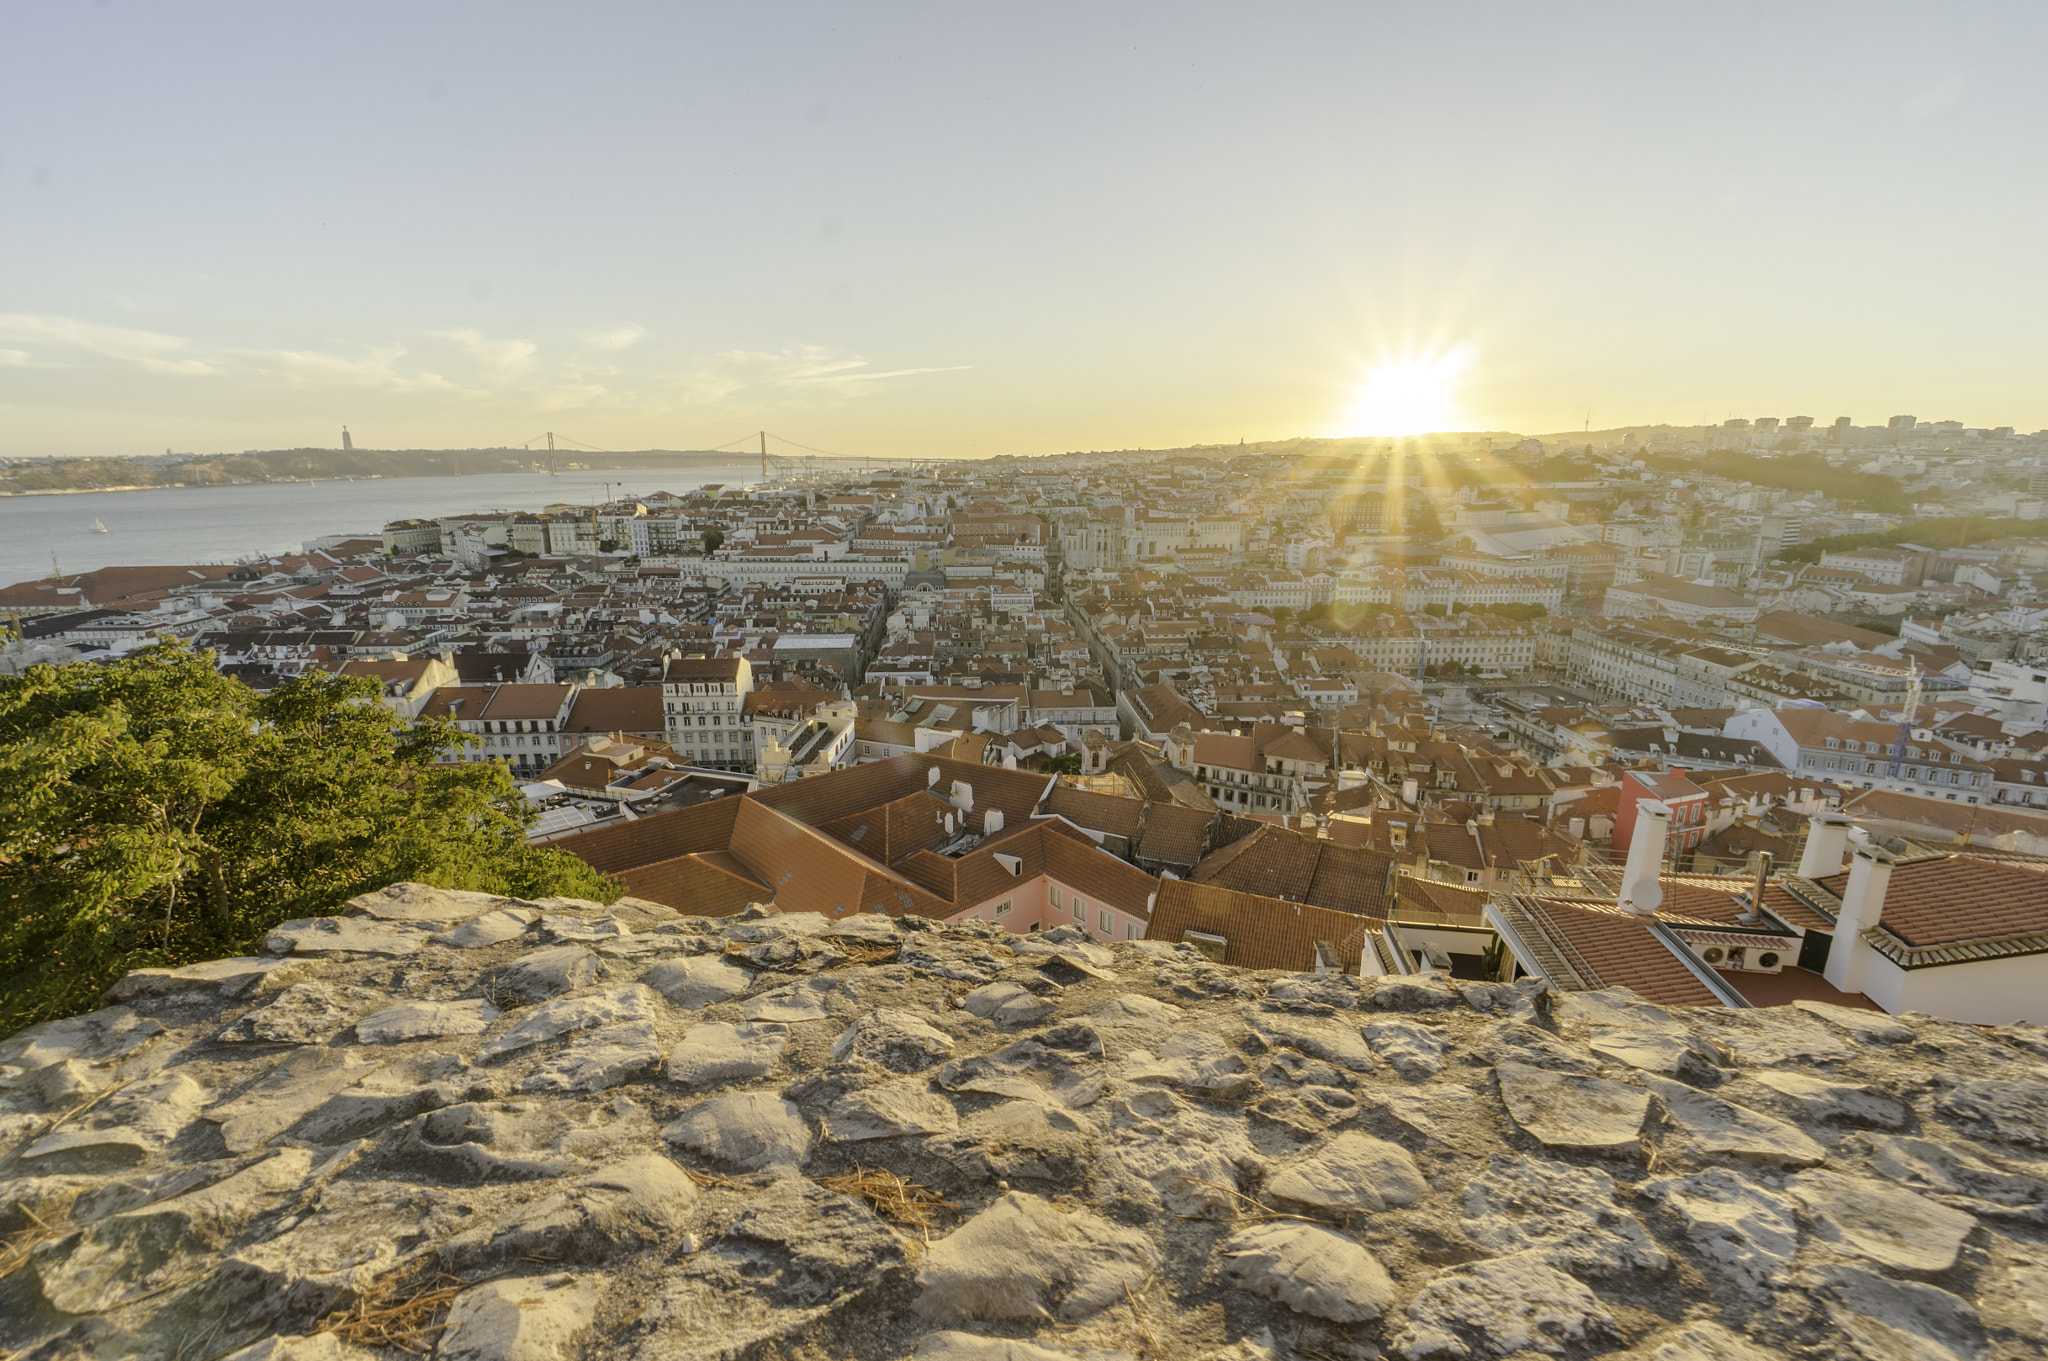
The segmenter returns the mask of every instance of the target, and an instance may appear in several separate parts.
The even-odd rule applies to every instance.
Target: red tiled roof
[[[1662,941],[1650,932],[1652,919],[1635,916],[1617,908],[1602,908],[1555,899],[1537,899],[1530,915],[1553,941],[1566,947],[1566,957],[1582,975],[1589,969],[1594,976],[1582,980],[1590,987],[1627,986],[1649,1001],[1663,1005],[1718,1006],[1725,1003]]]
[[[1326,943],[1342,971],[1355,974],[1369,935],[1382,927],[1384,921],[1184,880],[1163,880],[1147,931],[1147,939],[1180,942],[1189,930],[1225,938],[1224,962],[1237,967],[1270,970],[1309,971],[1318,968],[1317,942]]]

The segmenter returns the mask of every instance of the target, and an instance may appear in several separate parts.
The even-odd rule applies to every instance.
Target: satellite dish
[[[1645,913],[1653,913],[1660,907],[1664,897],[1660,881],[1652,876],[1638,879],[1624,887],[1623,896],[1634,910]]]

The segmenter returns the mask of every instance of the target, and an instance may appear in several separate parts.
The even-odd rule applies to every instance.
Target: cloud
[[[190,343],[186,338],[129,328],[98,325],[73,318],[23,314],[0,314],[0,338],[110,359],[135,365],[150,373],[187,376],[210,375],[218,372],[214,366],[189,354]]]
[[[26,366],[31,356],[25,351],[11,349],[0,349],[0,366]]]
[[[232,354],[254,371],[281,381],[288,388],[331,387],[388,391],[396,393],[437,391],[451,393],[463,390],[436,372],[402,373],[395,366],[408,352],[403,345],[392,343],[352,356],[313,350],[238,351]]]
[[[678,378],[678,394],[686,404],[710,403],[742,391],[802,390],[842,400],[861,395],[877,382],[928,373],[956,371],[970,367],[965,365],[869,371],[867,359],[838,355],[820,346],[802,346],[775,352],[736,350],[724,352]]]
[[[627,324],[610,330],[594,331],[585,331],[578,336],[583,345],[589,348],[603,350],[621,350],[631,347],[647,334],[645,327],[637,324]]]
[[[428,332],[431,337],[451,344],[472,356],[481,372],[490,379],[502,382],[521,377],[532,370],[538,347],[534,342],[516,339],[490,340],[473,328]]]
[[[1915,94],[1901,105],[1901,112],[1906,118],[1917,119],[1929,117],[1959,101],[1968,90],[1968,81],[1959,74],[1951,74]]]

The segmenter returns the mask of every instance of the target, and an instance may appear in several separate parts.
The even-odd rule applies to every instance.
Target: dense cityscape
[[[21,631],[5,663],[116,658],[159,639],[185,640],[258,692],[318,670],[372,679],[402,717],[447,719],[463,737],[444,760],[501,764],[538,814],[531,835],[619,876],[639,898],[698,913],[797,899],[844,915],[897,894],[895,911],[1033,930],[1071,924],[1098,940],[1194,940],[1221,962],[1266,969],[1558,979],[1561,955],[1587,988],[1624,985],[1653,1000],[1724,1005],[1860,997],[1875,988],[1832,951],[1849,844],[1900,859],[1900,879],[1980,872],[2017,894],[2004,945],[1973,944],[1988,967],[1898,972],[1878,1004],[1975,1021],[2046,1020],[2031,942],[2048,897],[2013,859],[2048,852],[2047,614],[2048,437],[1896,417],[1881,426],[1766,418],[1660,437],[1653,429],[1580,440],[1333,441],[825,470],[764,462],[765,480],[521,512],[403,520],[249,563],[117,568],[15,584],[0,600]],[[1045,858],[1050,837],[1077,875],[984,893],[976,862]],[[750,846],[732,795],[825,833],[817,845]],[[1683,887],[1684,905],[1630,914],[1629,866],[1642,854]],[[932,825],[878,851],[847,820],[928,806]],[[1957,943],[1920,932],[1886,944],[1905,961]],[[1636,814],[1645,797],[1669,810],[1654,826]],[[1909,991],[1941,978],[1942,1001]]]

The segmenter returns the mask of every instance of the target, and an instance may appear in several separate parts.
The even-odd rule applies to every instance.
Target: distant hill
[[[160,459],[80,458],[0,467],[0,494],[18,494],[178,486],[202,486],[347,478],[477,475],[541,471],[547,469],[547,452],[504,448],[448,450],[342,450],[306,448]],[[588,468],[687,468],[708,463],[746,462],[746,452],[641,450],[605,453],[566,450],[557,454],[560,468],[575,463]]]

